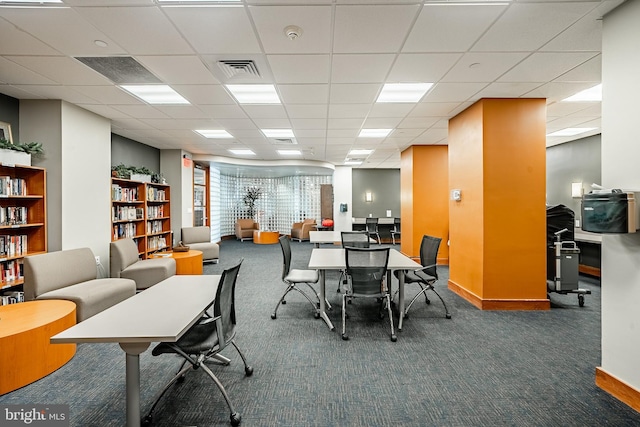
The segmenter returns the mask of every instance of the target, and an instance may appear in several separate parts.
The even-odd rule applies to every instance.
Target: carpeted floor
[[[282,257],[279,245],[255,245],[250,242],[223,241],[220,264],[206,266],[205,274],[217,274],[244,256],[236,292],[239,322],[237,340],[255,370],[253,377],[245,377],[241,360],[232,348],[224,353],[233,360],[228,367],[212,365],[242,417],[242,426],[604,426],[640,426],[640,415],[594,385],[595,368],[600,365],[600,288],[597,281],[583,277],[582,286],[592,291],[580,309],[576,295],[551,294],[552,310],[544,312],[480,311],[445,288],[449,269],[440,266],[441,281],[438,287],[454,318],[446,320],[440,302],[434,297],[430,306],[417,301],[395,344],[389,340],[388,319],[379,320],[372,301],[355,300],[347,324],[350,341],[342,341],[339,332],[330,332],[322,321],[314,318],[309,303],[299,295],[292,295],[273,321],[269,316],[285,287],[280,280]],[[124,426],[124,354],[116,344],[82,344],[71,362],[46,378],[0,398],[0,404],[25,403],[70,404],[72,426]],[[203,372],[192,372],[183,383],[172,387],[153,417],[157,426],[229,426],[229,414],[221,394]],[[148,349],[141,357],[142,408],[147,410],[152,397],[173,374],[180,361],[172,356],[153,357]],[[339,294],[335,293],[338,275],[332,272],[328,277],[327,293],[334,308],[329,314],[338,330],[340,323]],[[310,243],[292,243],[294,268],[305,268],[312,248]]]

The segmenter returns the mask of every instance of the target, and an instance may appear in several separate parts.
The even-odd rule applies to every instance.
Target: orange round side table
[[[171,252],[157,253],[150,256],[150,258],[157,258],[169,256],[175,259],[176,263],[176,275],[199,275],[203,274],[203,255],[202,251],[194,250],[190,250],[185,252]]]
[[[274,244],[278,243],[280,235],[279,231],[259,231],[257,230],[253,232],[253,243],[258,244]]]
[[[0,364],[0,395],[7,393],[29,384],[53,372],[68,362],[76,352],[76,344],[50,344],[50,338],[76,324],[76,307],[74,302],[63,300],[39,300],[0,306]]]

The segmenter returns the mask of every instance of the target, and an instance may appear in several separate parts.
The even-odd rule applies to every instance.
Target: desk
[[[63,300],[39,300],[0,306],[0,395],[10,392],[33,382],[53,372],[68,362],[76,352],[76,346],[72,344],[54,346],[49,343],[51,336],[76,324],[76,306],[74,302]]]
[[[175,275],[161,282],[52,337],[51,343],[96,343],[117,342],[126,354],[126,426],[140,426],[140,378],[139,355],[147,349],[151,342],[175,342],[198,320],[215,297],[220,275]]]
[[[176,263],[176,275],[194,275],[203,274],[203,255],[202,251],[194,250],[190,250],[185,252],[162,252],[151,255],[150,258],[154,258],[171,257],[175,259]]]
[[[315,243],[314,244],[317,249],[321,243],[328,243],[341,244],[341,231],[310,231],[309,234],[311,243]],[[370,238],[369,241],[371,243],[378,243],[375,239]]]
[[[325,294],[325,270],[341,270],[346,268],[344,249],[338,248],[314,248],[311,255],[308,268],[319,270],[320,294],[320,316],[331,330],[335,329],[326,313]],[[389,253],[387,282],[391,292],[391,276],[390,272],[393,270],[399,270],[399,315],[398,331],[402,330],[402,326],[404,314],[404,270],[413,270],[421,267],[421,265],[394,249],[390,249]]]

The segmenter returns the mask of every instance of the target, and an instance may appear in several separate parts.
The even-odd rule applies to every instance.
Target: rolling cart
[[[567,227],[554,233],[555,237],[555,241],[553,245],[554,261],[555,266],[552,280],[547,279],[547,287],[549,292],[554,292],[562,294],[574,293],[578,295],[578,302],[580,307],[584,307],[584,295],[591,294],[590,290],[583,289],[579,288],[578,279],[579,276],[578,269],[580,249],[576,245],[575,241],[561,241],[561,235],[569,231]]]

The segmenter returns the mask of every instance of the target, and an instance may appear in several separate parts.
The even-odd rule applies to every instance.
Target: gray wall
[[[400,217],[400,169],[353,169],[352,174],[352,198],[353,208],[351,211],[353,217],[360,218],[367,217],[371,214],[372,217],[386,217],[386,211],[391,210],[391,217]],[[373,196],[373,202],[365,202],[365,193],[369,191]],[[337,181],[334,186],[341,185]]]
[[[571,198],[571,183],[576,182],[582,182],[585,194],[591,191],[591,183],[602,184],[601,173],[601,135],[595,135],[585,138],[550,147],[546,149],[547,165],[547,204],[552,205],[563,204],[574,211],[576,219],[580,219],[580,198]]]
[[[11,130],[12,136],[14,143],[20,142],[19,121],[19,101],[15,98],[0,94],[0,121],[11,124]]]
[[[111,165],[114,166],[121,164],[128,166],[145,167],[156,173],[160,173],[160,150],[119,135],[111,133]]]

